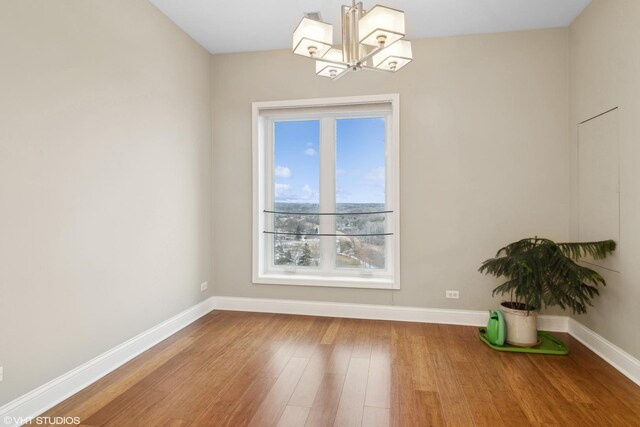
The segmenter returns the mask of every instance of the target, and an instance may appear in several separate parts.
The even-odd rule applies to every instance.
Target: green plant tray
[[[479,339],[493,349],[498,351],[543,354],[566,355],[569,351],[566,345],[561,340],[546,332],[538,331],[538,337],[541,343],[534,347],[519,347],[506,344],[503,346],[498,346],[490,343],[486,336],[486,328],[479,328]]]

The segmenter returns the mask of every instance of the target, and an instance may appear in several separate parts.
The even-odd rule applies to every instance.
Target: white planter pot
[[[506,326],[506,342],[514,346],[527,347],[531,347],[538,344],[537,325],[537,318],[538,312],[533,310],[529,311],[525,310],[519,310],[506,307],[503,302],[500,309],[503,312]]]

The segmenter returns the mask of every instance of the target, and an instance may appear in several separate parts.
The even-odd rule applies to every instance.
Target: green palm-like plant
[[[585,313],[593,297],[599,294],[597,285],[606,285],[604,278],[595,271],[577,263],[581,258],[588,256],[594,259],[602,259],[615,250],[616,244],[613,240],[579,243],[556,243],[548,239],[534,237],[523,239],[505,246],[498,251],[495,258],[484,261],[479,269],[480,272],[498,277],[505,276],[508,280],[494,289],[492,294],[510,294],[513,308],[529,310],[558,305],[564,309],[568,307],[576,314]]]

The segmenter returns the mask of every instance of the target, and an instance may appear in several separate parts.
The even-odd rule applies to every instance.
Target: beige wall
[[[5,0],[0,2],[0,366],[4,366],[4,381],[0,383],[0,406],[134,336],[202,300],[198,284],[210,277],[211,170],[209,76],[209,55],[145,0]]]
[[[214,167],[214,275],[215,295],[388,304],[461,309],[489,309],[498,303],[490,297],[495,279],[480,275],[476,269],[502,245],[524,237],[537,235],[562,240],[568,237],[569,212],[568,89],[568,34],[566,29],[547,30],[414,41],[414,62],[395,75],[361,72],[333,82],[315,76],[313,61],[292,55],[288,50],[213,56],[211,75]],[[251,161],[251,102],[399,92],[401,99],[401,212],[402,290],[396,291],[257,285],[251,283],[252,166]],[[444,299],[445,289],[461,290],[460,301]]]
[[[578,317],[579,321],[636,357],[640,359],[640,312],[638,308],[640,301],[640,211],[640,169],[638,165],[640,154],[640,53],[638,45],[640,38],[640,2],[636,0],[594,0],[570,27],[571,132],[572,174],[572,209],[571,236],[577,236],[577,125],[581,121],[618,106],[620,163],[620,237],[617,254],[620,273],[602,271],[608,283],[587,315]]]

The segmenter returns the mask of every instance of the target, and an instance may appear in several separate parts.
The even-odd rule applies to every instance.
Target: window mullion
[[[320,212],[335,212],[336,207],[335,186],[335,149],[336,145],[335,138],[335,118],[331,117],[323,117],[321,123],[320,162]],[[323,272],[329,272],[334,270],[335,262],[335,237],[326,236],[321,238],[321,254],[320,267]],[[320,218],[320,233],[331,234],[335,234],[335,216],[331,215],[322,215]]]

